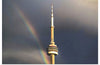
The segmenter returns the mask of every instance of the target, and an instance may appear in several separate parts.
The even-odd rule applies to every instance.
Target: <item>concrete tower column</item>
[[[48,48],[48,53],[50,56],[50,60],[51,64],[55,64],[55,55],[58,55],[58,49],[56,45],[55,46],[54,37],[54,22],[53,9],[53,5],[52,3],[51,10],[51,40],[50,44]]]

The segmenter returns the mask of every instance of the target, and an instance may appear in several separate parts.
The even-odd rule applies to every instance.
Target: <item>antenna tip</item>
[[[53,4],[52,2],[51,8],[53,8]]]

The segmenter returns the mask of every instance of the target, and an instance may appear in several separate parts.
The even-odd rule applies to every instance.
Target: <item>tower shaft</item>
[[[54,23],[53,10],[53,5],[52,3],[51,10],[51,44],[54,45],[55,45],[54,40]],[[51,56],[50,59],[51,60],[51,64],[55,64],[55,55],[53,54],[49,55]]]
[[[58,55],[58,49],[56,45],[55,46],[54,37],[54,22],[53,9],[53,5],[52,3],[51,10],[51,42],[49,43],[51,43],[48,48],[48,53],[50,56],[50,60],[51,64],[55,64],[55,55]]]
[[[54,26],[51,26],[51,44],[54,45],[55,44],[54,41]]]
[[[53,5],[52,3],[51,10],[51,44],[54,45],[55,45],[54,40],[54,22],[53,9]],[[51,57],[51,64],[55,64],[55,55],[53,54],[52,53],[50,59]]]
[[[55,64],[55,55],[53,54],[52,53],[50,57],[51,63],[51,64]]]
[[[54,23],[53,10],[53,5],[52,3],[51,10],[51,44],[54,45],[55,45],[54,40]],[[50,61],[51,59],[51,64],[55,64],[55,55],[53,54],[51,54]]]

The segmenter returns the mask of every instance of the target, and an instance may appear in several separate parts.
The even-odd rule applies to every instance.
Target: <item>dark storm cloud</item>
[[[40,56],[39,49],[37,48],[37,44],[35,39],[33,39],[32,34],[31,34],[23,23],[23,21],[19,16],[19,15],[16,10],[15,5],[21,9],[21,10],[30,21],[31,25],[35,27],[35,31],[36,30],[39,37],[39,39],[42,43],[40,44],[43,46],[43,50],[46,51],[47,46],[48,47],[50,40],[50,12],[51,14],[50,8],[52,1],[54,4],[54,9],[55,27],[55,42],[58,46],[59,50],[59,54],[60,55],[56,56],[56,63],[65,63],[69,64],[78,63],[99,63],[97,62],[98,56],[98,44],[97,27],[98,29],[97,20],[97,0],[56,0],[15,0],[3,0],[3,63],[44,63],[42,58]],[[84,31],[85,29],[85,33]],[[88,31],[88,35],[87,33]],[[91,34],[92,33],[94,34]],[[90,34],[92,35],[89,35]]]
[[[56,10],[55,8],[56,13],[55,11],[56,14],[59,18],[60,19],[54,22],[56,23],[57,22],[60,27],[65,27],[65,29],[68,25],[69,28],[84,29],[87,33],[88,31],[90,35],[90,33],[97,34],[98,26],[98,15],[97,17],[98,13],[97,7],[98,7],[97,3],[94,2],[94,0],[86,0],[88,1],[82,0],[75,0],[77,1],[69,0],[62,0],[64,1],[57,0],[61,3],[57,4],[57,1],[55,1],[56,7],[55,5]],[[98,1],[96,0],[95,0],[96,2]],[[62,26],[63,24],[65,26]],[[62,25],[60,25],[61,23]]]

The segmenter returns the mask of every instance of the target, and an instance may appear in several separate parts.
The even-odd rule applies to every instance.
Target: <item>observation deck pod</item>
[[[58,49],[56,45],[49,45],[48,50],[48,54],[51,55],[51,54],[58,55]]]

